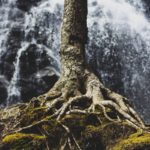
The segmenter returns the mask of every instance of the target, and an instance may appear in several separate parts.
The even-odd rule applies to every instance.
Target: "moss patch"
[[[86,128],[84,132],[82,133],[83,143],[89,143],[89,145],[88,149],[95,147],[96,150],[99,149],[103,150],[108,149],[109,149],[121,139],[125,138],[131,134],[135,132],[135,129],[134,129],[128,125],[124,123],[105,123],[107,124],[96,126],[90,125],[86,126]]]
[[[81,115],[74,114],[70,115],[66,115],[61,121],[61,123],[56,120],[51,118],[46,112],[47,107],[39,107],[38,104],[35,108],[31,106],[24,110],[24,114],[19,114],[23,116],[21,120],[21,125],[25,126],[30,124],[34,125],[32,127],[21,131],[23,133],[18,133],[9,135],[2,139],[0,146],[0,150],[45,150],[47,146],[52,150],[54,149],[59,150],[62,145],[64,145],[65,141],[68,137],[66,130],[62,126],[62,124],[66,125],[70,129],[71,133],[75,138],[80,146],[84,150],[113,150],[129,150],[145,150],[150,144],[150,134],[144,134],[142,135],[138,133],[135,134],[136,130],[127,123],[121,122],[123,123],[109,122],[103,115],[99,115],[99,119],[96,115],[91,115],[87,114]],[[76,148],[74,143],[71,139],[71,143],[75,150]],[[108,114],[110,115],[114,115],[114,119],[116,114]],[[41,123],[37,124],[36,123],[43,120]],[[11,123],[9,127],[11,127]]]
[[[42,140],[46,138],[43,136],[38,135],[30,134],[16,133],[16,134],[9,135],[4,138],[3,141],[4,142],[10,143],[23,138],[29,138],[35,140]]]
[[[36,149],[39,150],[44,148],[45,146],[46,139],[45,136],[38,135],[34,134],[29,134],[17,133],[15,134],[9,135],[4,138],[3,141],[3,145],[1,145],[0,150],[6,150],[4,149],[11,150],[22,150],[20,149],[28,150],[32,150]]]
[[[114,150],[149,150],[150,148],[150,134],[145,133],[141,135],[140,136],[138,132],[134,134],[131,134],[127,139],[121,140],[118,144],[117,143],[113,149]]]

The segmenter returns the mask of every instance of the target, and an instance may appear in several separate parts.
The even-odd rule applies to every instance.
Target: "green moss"
[[[135,134],[133,134],[137,131],[126,123],[122,122],[123,123],[110,122],[105,118],[104,118],[102,113],[100,116],[100,121],[96,115],[88,115],[90,114],[82,115],[77,115],[73,114],[71,115],[66,115],[61,121],[61,123],[67,126],[70,130],[72,134],[78,142],[82,149],[87,150],[111,150],[113,146],[113,150],[128,150],[137,146],[137,145],[141,146],[145,146],[150,145],[150,134],[145,134],[141,135],[139,132]],[[0,150],[22,150],[20,149],[29,150],[45,150],[47,145],[52,149],[59,149],[65,141],[68,135],[67,133],[60,123],[56,119],[52,119],[48,114],[45,114],[47,107],[38,107],[34,108],[30,107],[26,113],[21,115],[24,115],[22,120],[23,126],[31,124],[36,124],[39,120],[43,119],[44,120],[41,124],[35,125],[31,128],[21,131],[25,133],[18,133],[6,136],[3,140],[0,145]],[[115,117],[115,114],[113,114],[108,110],[112,114],[108,114]],[[41,136],[41,131],[46,136]],[[34,132],[36,134],[30,134]],[[140,150],[145,150],[143,149],[137,149]],[[131,149],[134,150],[136,149]]]
[[[29,134],[17,133],[15,134],[9,135],[4,138],[3,140],[3,144],[4,146],[0,148],[2,150],[6,149],[9,150],[18,150],[22,149],[27,150],[35,150],[33,149],[40,150],[42,148],[46,147],[45,146],[46,137],[44,136],[33,134]]]
[[[82,132],[82,137],[80,143],[80,144],[82,147],[82,149],[89,150],[104,150],[104,146],[102,142],[101,141],[101,136],[99,132],[100,130],[100,126],[98,126],[96,127],[92,125],[88,125],[85,130],[85,131]]]
[[[51,119],[49,117],[45,118],[45,120],[46,122],[42,124],[41,128],[43,132],[44,131],[46,133],[48,141],[48,144],[51,149],[58,149],[59,145],[60,145],[61,139],[63,139],[66,134],[66,131],[64,129],[57,120],[55,120]]]
[[[114,146],[113,150],[135,150],[133,149],[143,150],[147,148],[150,148],[150,134],[145,133],[140,135],[138,131],[137,133],[133,134],[132,134],[127,138],[123,140],[122,140],[117,144]]]
[[[22,115],[21,125],[24,126],[26,126],[30,124],[33,124],[33,121],[35,123],[36,122],[43,119],[45,116],[45,112],[46,114],[47,107],[39,107],[35,108],[29,107],[26,111],[25,109],[26,113],[25,111]]]
[[[43,136],[38,135],[30,134],[16,133],[16,134],[9,135],[4,138],[3,141],[4,142],[10,143],[22,138],[29,138],[35,140],[42,140],[46,138]]]
[[[86,128],[84,132],[82,133],[83,143],[89,143],[89,149],[91,149],[93,147],[103,150],[104,149],[109,149],[121,139],[128,137],[131,134],[135,132],[135,129],[134,129],[128,125],[124,123],[107,123],[102,125],[96,126],[90,125],[86,126]]]

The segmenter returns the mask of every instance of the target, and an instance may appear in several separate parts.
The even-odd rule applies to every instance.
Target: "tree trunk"
[[[146,128],[142,120],[129,104],[127,99],[122,96],[118,94],[113,92],[106,88],[104,86],[93,73],[86,68],[85,57],[85,45],[87,41],[87,0],[65,0],[64,11],[63,24],[61,32],[61,48],[60,52],[61,60],[61,76],[59,80],[55,85],[53,89],[52,89],[45,95],[47,100],[53,99],[52,95],[60,97],[65,101],[70,101],[64,105],[58,114],[58,119],[60,119],[66,112],[68,108],[72,103],[81,99],[86,99],[87,101],[92,100],[92,103],[88,110],[89,111],[95,112],[97,106],[101,108],[108,119],[112,121],[112,119],[107,116],[106,111],[106,107],[112,108],[114,109],[125,118],[134,126],[137,128]],[[60,100],[56,101],[59,102]]]
[[[63,77],[65,77],[79,78],[76,76],[81,76],[85,67],[85,56],[84,58],[85,52],[85,44],[87,41],[87,0],[65,0],[64,14],[62,30],[61,31],[61,48],[60,52],[61,60],[61,73]]]

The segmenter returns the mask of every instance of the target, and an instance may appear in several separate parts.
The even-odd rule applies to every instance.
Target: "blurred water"
[[[21,30],[23,34],[22,38],[19,39],[20,45],[20,46],[17,50],[16,57],[14,61],[13,60],[14,70],[11,79],[8,81],[10,82],[8,88],[7,86],[7,91],[8,95],[6,101],[6,105],[10,105],[17,102],[21,102],[21,93],[19,85],[19,81],[21,77],[20,74],[20,65],[21,57],[23,52],[27,51],[30,45],[36,45],[37,47],[35,51],[39,51],[39,53],[43,51],[45,51],[49,60],[51,65],[51,69],[55,72],[57,76],[59,76],[60,68],[59,69],[60,64],[58,52],[59,51],[60,31],[60,26],[61,18],[60,20],[62,14],[57,14],[62,10],[62,6],[60,9],[60,3],[59,5],[57,1],[53,1],[47,0],[38,4],[38,5],[31,8],[28,12],[24,12],[21,10],[17,8],[17,1],[15,0],[1,0],[0,3],[0,57],[1,57],[0,61],[3,61],[3,57],[8,53],[9,42],[13,28],[17,30]],[[10,45],[11,50],[15,51],[17,49],[13,49]],[[37,77],[39,78],[40,74],[37,72]],[[39,65],[37,61],[37,70],[38,72],[38,65]],[[10,52],[10,56],[11,54],[13,52]],[[12,42],[16,42],[15,40]],[[12,45],[14,44],[16,43],[12,43]]]
[[[89,42],[87,54],[89,63],[95,67],[95,71],[101,78],[106,85],[118,92],[123,94],[132,100],[138,110],[149,120],[150,108],[149,110],[150,87],[149,83],[150,81],[149,76],[150,78],[150,23],[145,14],[145,4],[140,0],[96,0],[98,1],[92,0],[89,3],[89,15],[88,19],[89,33]],[[92,60],[94,56],[96,56],[96,60]]]

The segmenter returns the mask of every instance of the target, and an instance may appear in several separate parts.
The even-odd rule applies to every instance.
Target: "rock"
[[[6,137],[4,140],[5,143],[9,143],[8,145],[2,144],[4,145],[0,145],[0,149],[3,150],[1,149],[5,150],[4,149],[10,150],[8,149],[13,149],[17,150],[22,149],[22,145],[25,145],[23,146],[25,150],[26,149],[33,149],[40,150],[44,148],[45,149],[46,149],[46,145],[45,140],[46,140],[45,136],[42,136],[34,134],[25,134],[19,133],[17,134],[11,135]]]
[[[47,7],[52,8],[49,2],[43,1],[44,6],[39,3],[43,0],[26,0],[6,1],[0,0],[0,7],[1,13],[7,17],[0,17],[0,37],[6,37],[2,43],[2,46],[0,45],[0,76],[4,76],[8,83],[5,88],[0,79],[0,103],[5,100],[5,104],[8,97],[9,97],[10,105],[13,103],[21,102],[22,99],[25,102],[35,96],[37,96],[48,91],[54,84],[58,78],[58,72],[59,68],[57,60],[58,53],[59,47],[58,37],[57,37],[59,30],[58,24],[61,24],[62,15],[61,13],[62,7],[56,6],[55,12],[53,13],[47,9]],[[16,93],[14,92],[6,93],[12,83],[11,87],[16,87]],[[11,81],[14,80],[14,75],[16,76],[15,83]],[[24,49],[24,51],[20,54],[20,49]],[[17,59],[19,59],[19,64],[16,65]],[[3,36],[3,32],[8,33]],[[38,6],[34,9],[31,9],[35,6]],[[18,72],[15,75],[17,69]],[[39,6],[39,11],[37,10]],[[3,53],[1,53],[2,48]],[[20,55],[20,58],[17,57]]]
[[[51,62],[53,61],[53,59],[48,57],[46,52],[43,48],[43,50],[40,49],[40,51],[37,46],[33,44],[31,44],[27,49],[27,50],[23,52],[20,58],[20,77],[19,84],[21,91],[21,97],[24,102],[25,99],[25,101],[30,99],[35,96],[42,94],[50,89],[58,79],[58,77],[53,69]]]
[[[83,115],[66,115],[59,123],[56,119],[51,119],[46,112],[48,108],[36,106],[36,109],[32,103],[39,100],[35,98],[35,99],[31,101],[30,105],[28,107],[20,106],[20,110],[15,107],[10,108],[7,110],[1,110],[0,113],[1,123],[5,123],[6,127],[5,128],[5,132],[1,132],[0,135],[3,133],[7,133],[7,135],[0,139],[0,150],[8,150],[12,148],[16,150],[25,149],[38,149],[36,150],[46,149],[47,146],[51,149],[60,149],[65,144],[65,140],[72,136],[67,133],[65,129],[62,124],[66,126],[70,129],[71,133],[74,137],[80,146],[84,150],[142,150],[146,150],[150,149],[150,133],[142,133],[137,130],[137,131],[126,122],[122,122],[118,123],[108,121],[101,113],[99,116],[101,120],[101,124],[98,118],[94,115],[87,115],[89,114]],[[17,117],[8,113],[10,115],[4,115],[8,112],[16,112],[17,109]],[[71,139],[71,145],[74,150],[77,149],[75,143]],[[15,128],[17,132],[12,132],[11,128],[8,128],[10,125]],[[14,125],[18,118],[20,118],[19,126]],[[20,132],[18,129],[23,126],[28,127],[23,129]],[[10,119],[12,120],[10,123]]]
[[[9,83],[8,82],[4,76],[0,76],[0,103],[4,102],[4,101],[7,97],[7,87]]]
[[[38,2],[43,1],[41,0],[17,0],[17,2],[16,3],[18,8],[24,11],[26,11],[31,10],[29,9],[33,6],[36,6]]]
[[[150,19],[150,1],[148,0],[143,0],[143,1],[145,5],[144,5],[146,9],[145,14],[146,12],[146,17],[147,15]]]
[[[15,63],[17,53],[21,46],[21,41],[19,40],[23,38],[23,34],[22,27],[20,26],[16,26],[14,27],[10,30],[10,32],[6,43],[7,47],[6,45],[7,52],[4,53],[1,58],[0,63],[1,70],[0,70],[2,75],[4,75],[9,81],[12,78],[15,67],[14,69],[14,61]]]

